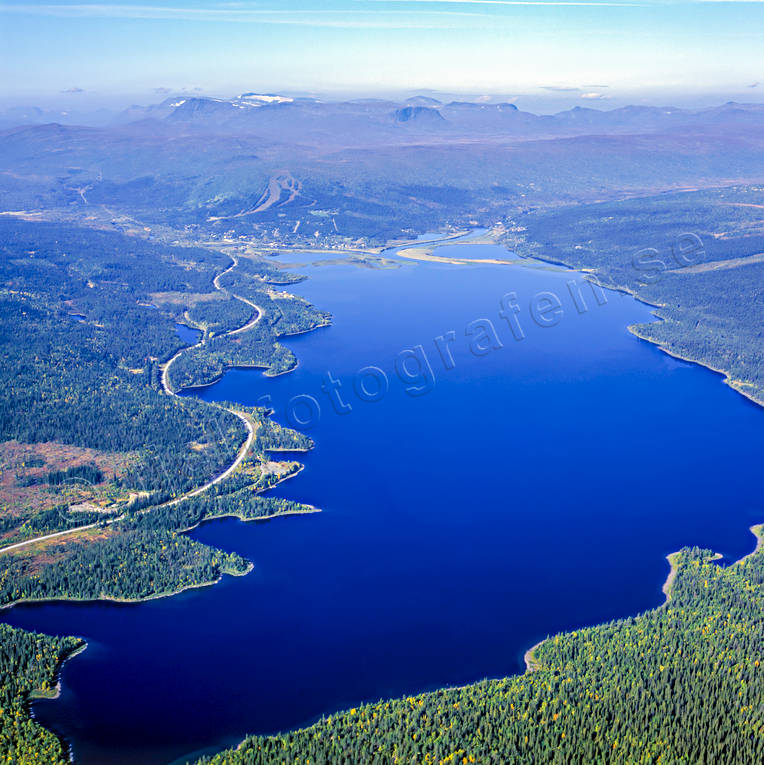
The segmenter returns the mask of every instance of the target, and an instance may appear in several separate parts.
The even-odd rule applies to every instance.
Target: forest
[[[603,285],[625,290],[656,307],[655,314],[662,321],[634,326],[632,332],[687,360],[696,361],[727,374],[733,387],[764,405],[764,235],[761,211],[764,201],[764,190],[756,186],[742,186],[715,190],[675,193],[587,205],[575,205],[551,211],[532,211],[516,217],[514,230],[504,238],[507,246],[521,254],[590,270]]]
[[[236,269],[224,275],[218,282],[231,296],[241,297],[257,305],[263,313],[260,319],[248,332],[226,335],[222,333],[233,323],[230,317],[224,317],[220,311],[242,311],[228,302],[217,305],[205,303],[199,304],[191,315],[201,326],[208,327],[211,321],[216,331],[206,344],[181,355],[170,370],[170,383],[175,390],[210,384],[218,379],[228,367],[264,367],[266,375],[271,376],[290,371],[297,363],[293,353],[278,342],[279,338],[306,332],[330,323],[331,315],[319,310],[300,297],[274,292],[268,285],[272,283],[273,273],[249,259],[241,259]],[[247,304],[242,301],[233,301],[240,306]]]
[[[230,257],[213,249],[164,244],[110,231],[0,218],[0,342],[7,361],[0,399],[0,439],[25,443],[64,443],[121,457],[123,468],[111,472],[88,460],[70,470],[36,460],[37,482],[57,491],[71,479],[100,485],[110,504],[99,510],[72,511],[65,503],[17,516],[4,510],[0,523],[5,542],[75,525],[96,524],[83,533],[6,555],[0,580],[0,605],[45,598],[133,600],[167,594],[249,571],[250,562],[191,540],[181,533],[208,519],[231,515],[245,520],[316,511],[315,507],[262,493],[301,468],[270,453],[311,449],[311,439],[273,423],[267,410],[235,406],[255,425],[254,447],[235,474],[200,495],[168,504],[228,466],[245,438],[242,422],[229,408],[162,393],[161,365],[183,346],[173,326],[179,320],[203,331],[203,344],[179,355],[169,374],[173,389],[212,383],[228,366],[260,366],[273,375],[292,369],[296,360],[278,339],[328,324],[330,316],[304,301],[272,289],[299,279],[266,262],[242,257],[214,286],[213,279],[231,265]],[[552,637],[533,652],[533,673],[363,706],[326,718],[308,729],[247,740],[241,748],[202,761],[206,763],[306,762],[755,762],[764,759],[761,658],[764,558],[761,550],[742,562],[722,567],[705,551],[688,548],[674,558],[675,576],[667,606],[635,617]],[[517,253],[594,270],[594,278],[651,302],[662,321],[632,328],[634,332],[680,355],[727,371],[740,391],[764,401],[764,262],[764,233],[756,206],[764,203],[764,194],[753,186],[518,212],[506,227],[505,243]],[[80,644],[74,639],[56,639],[2,627],[2,748],[21,761],[65,761],[60,742],[29,719],[25,701],[36,687],[48,693],[60,660]],[[247,332],[226,335],[255,317],[248,300],[260,307],[262,318]]]
[[[240,422],[228,413],[193,400],[173,400],[162,393],[158,384],[158,364],[182,346],[174,330],[174,318],[152,307],[150,293],[168,290],[191,293],[212,291],[212,277],[227,264],[226,256],[199,248],[168,248],[118,234],[59,225],[2,219],[0,225],[0,276],[5,286],[0,292],[0,346],[6,360],[0,400],[0,439],[33,442],[55,441],[113,452],[140,451],[141,457],[125,479],[127,485],[177,494],[201,482],[228,463],[245,436]],[[228,449],[212,463],[206,450],[188,449],[188,444],[204,442],[207,431],[224,437]]]
[[[685,549],[671,557],[675,575],[664,606],[633,617],[553,636],[536,648],[531,658],[535,669],[518,676],[363,705],[323,718],[311,727],[274,736],[248,738],[236,749],[200,760],[198,765],[249,765],[275,763],[536,763],[754,763],[764,761],[764,670],[760,644],[764,623],[764,549],[760,544],[754,555],[726,567],[717,563],[709,550]],[[755,529],[761,541],[762,527]]]
[[[67,763],[62,744],[54,734],[38,725],[29,718],[26,707],[28,698],[33,695],[51,695],[56,682],[56,674],[62,661],[83,645],[83,641],[73,637],[55,637],[12,628],[0,623],[0,741],[0,749],[7,763]]]
[[[271,422],[268,409],[240,407],[258,435],[240,469],[204,493],[187,499],[182,495],[212,478],[231,463],[246,437],[243,421],[229,409],[190,397],[167,396],[160,383],[161,365],[184,345],[174,330],[176,321],[189,319],[203,330],[211,348],[216,336],[247,322],[253,313],[242,300],[221,296],[212,279],[231,266],[231,257],[210,249],[166,245],[110,231],[0,217],[0,342],[6,361],[0,403],[0,437],[9,456],[2,469],[16,471],[3,488],[15,504],[3,504],[0,525],[3,545],[55,531],[91,526],[71,534],[4,553],[0,575],[0,607],[26,600],[63,599],[135,600],[173,594],[189,587],[212,584],[225,574],[245,575],[253,565],[238,555],[204,545],[181,533],[206,519],[230,515],[249,520],[294,512],[314,512],[315,507],[260,494],[301,469],[299,463],[271,457],[271,450],[305,451],[313,446],[309,438]],[[0,626],[0,671],[3,677],[0,716],[0,750],[15,762],[63,762],[67,757],[56,737],[30,720],[26,703],[33,690],[49,693],[57,665],[81,643],[73,638],[50,638]],[[269,365],[277,334],[304,331],[329,319],[304,301],[271,291],[264,279],[288,284],[300,279],[269,264],[243,260],[242,290],[267,304],[262,360]],[[29,491],[30,507],[18,506]],[[154,299],[172,294],[173,304]]]
[[[65,599],[88,600],[103,598],[133,600],[173,593],[189,587],[214,582],[224,573],[239,575],[247,572],[252,565],[238,555],[226,553],[194,541],[185,536],[158,529],[131,528],[126,524],[120,528],[105,530],[90,540],[51,544],[46,550],[47,564],[43,565],[32,555],[18,554],[6,559],[0,576],[0,606],[23,600]]]
[[[230,266],[230,257],[209,249],[161,245],[116,233],[55,224],[2,219],[0,223],[0,271],[6,287],[0,291],[0,344],[7,360],[0,401],[0,440],[27,443],[55,442],[131,456],[123,473],[106,478],[95,468],[77,467],[72,474],[23,476],[19,482],[70,486],[73,480],[104,485],[111,502],[94,513],[78,512],[75,517],[59,505],[33,514],[14,512],[17,539],[91,522],[129,508],[135,511],[179,495],[204,482],[230,464],[245,435],[241,421],[222,407],[211,406],[192,397],[167,397],[159,384],[160,364],[182,347],[173,324],[188,313],[206,333],[204,345],[182,354],[170,371],[174,387],[208,381],[232,363],[258,363],[283,371],[294,365],[294,357],[274,339],[329,322],[329,317],[301,299],[273,291],[264,279],[291,282],[301,279],[266,262],[242,259],[221,286],[258,300],[266,313],[262,321],[245,332],[227,338],[222,334],[249,321],[254,310],[244,302],[214,289],[213,277]],[[182,303],[153,305],[153,295],[173,294]],[[259,439],[278,433],[274,426],[264,425]],[[11,531],[14,521],[4,513],[2,531]]]

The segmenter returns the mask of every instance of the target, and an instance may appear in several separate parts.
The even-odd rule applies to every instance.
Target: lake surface
[[[86,637],[89,649],[64,666],[61,698],[34,702],[36,718],[67,738],[82,763],[162,763],[236,743],[247,733],[275,731],[304,724],[325,713],[371,700],[522,671],[523,652],[546,634],[640,612],[662,602],[661,586],[669,570],[664,555],[684,545],[711,547],[733,560],[754,548],[748,525],[762,521],[760,448],[764,412],[722,384],[719,375],[673,359],[627,333],[627,324],[652,320],[648,307],[615,292],[596,294],[579,274],[531,267],[406,263],[399,269],[374,270],[350,266],[308,268],[309,280],[288,288],[334,314],[333,326],[287,340],[301,362],[293,373],[269,380],[256,371],[233,370],[200,394],[207,399],[272,404],[279,422],[305,422],[317,444],[302,473],[275,493],[316,504],[323,513],[247,524],[232,520],[209,522],[192,533],[195,539],[243,554],[256,564],[252,574],[171,598],[134,605],[58,604],[14,607],[2,619],[25,628]]]
[[[203,333],[199,330],[182,323],[176,323],[175,328],[176,334],[182,342],[188,345],[195,345],[199,340],[202,334]]]

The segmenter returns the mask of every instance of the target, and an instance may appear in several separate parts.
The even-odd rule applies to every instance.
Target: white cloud
[[[451,11],[434,14],[403,10],[393,12],[355,11],[350,15],[347,10],[313,10],[279,9],[237,10],[222,8],[173,8],[160,6],[106,5],[64,5],[20,6],[0,4],[0,14],[31,15],[67,18],[91,18],[170,21],[187,21],[239,23],[254,23],[262,25],[287,25],[320,28],[393,30],[398,29],[444,30],[460,29],[469,16],[479,24],[469,25],[473,28],[491,28],[491,20],[476,13]]]
[[[434,12],[418,10],[321,9],[201,7],[189,8],[154,5],[89,3],[28,5],[0,3],[0,12],[18,15],[35,15],[70,18],[108,18],[150,20],[164,20],[271,24],[347,28],[376,28],[383,29],[408,28],[421,29],[458,28],[460,20],[467,18],[489,22],[484,15],[475,12],[451,10]],[[442,22],[449,18],[453,19],[449,25]]]

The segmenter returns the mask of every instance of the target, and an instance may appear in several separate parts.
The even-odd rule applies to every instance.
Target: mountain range
[[[665,191],[757,182],[764,172],[764,105],[733,103],[696,111],[669,107],[631,106],[607,111],[578,107],[549,116],[519,110],[514,104],[440,100],[421,96],[398,102],[379,99],[336,101],[247,93],[232,99],[180,96],[145,107],[132,106],[104,125],[66,125],[43,112],[24,113],[34,124],[13,125],[0,131],[0,210],[59,210],[70,216],[103,216],[116,212],[150,223],[199,226],[213,234],[228,231],[241,235],[293,237],[363,238],[376,241],[437,226],[475,221],[491,223],[514,210],[652,194]]]

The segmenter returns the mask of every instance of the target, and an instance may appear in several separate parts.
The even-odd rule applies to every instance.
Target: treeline
[[[641,293],[646,299],[661,305],[654,313],[664,321],[639,325],[633,329],[637,335],[660,345],[675,354],[726,372],[732,380],[739,382],[741,390],[764,404],[764,263],[758,262],[723,270],[714,270],[696,273],[681,272],[669,274],[659,285],[645,287]]]
[[[307,277],[301,274],[297,274],[287,270],[280,268],[276,265],[262,260],[255,260],[248,258],[239,258],[237,269],[241,274],[246,274],[260,280],[264,283],[275,285],[282,285],[295,284],[304,281]]]
[[[55,486],[71,481],[81,480],[91,484],[97,484],[104,480],[104,475],[95,465],[87,463],[79,466],[74,466],[64,470],[49,472],[46,477],[46,483]]]
[[[187,316],[194,325],[204,329],[206,339],[237,329],[245,324],[254,316],[254,310],[244,302],[229,296],[221,300],[206,301],[197,303],[187,310]]]
[[[187,310],[186,314],[192,323],[204,329],[206,339],[229,332],[243,326],[254,317],[254,311],[250,305],[234,297],[230,293],[221,299],[197,302]],[[245,276],[247,280],[261,287],[267,284],[276,285],[287,285],[303,281],[306,277],[286,271],[267,263],[255,261],[248,258],[242,258],[237,261],[236,271]],[[300,299],[289,297],[289,301]]]
[[[238,749],[200,760],[207,765],[271,763],[555,763],[726,763],[739,765],[764,762],[764,674],[761,637],[764,626],[764,549],[728,568],[711,562],[709,551],[686,548],[675,559],[676,575],[667,605],[639,616],[559,635],[544,642],[533,656],[540,668],[524,675],[362,706],[321,720],[315,726],[275,736],[248,738]]]
[[[81,599],[109,598],[131,600],[176,592],[188,587],[213,583],[224,573],[239,575],[247,572],[251,564],[236,553],[225,553],[169,531],[157,528],[123,528],[100,532],[100,538],[55,544],[47,549],[49,560],[42,566],[28,554],[6,555],[0,575],[0,606],[27,598],[31,600],[60,598]],[[55,735],[32,722],[26,705],[30,694],[38,689],[43,694],[49,694],[55,681],[55,671],[63,657],[83,643],[79,639],[51,637],[14,629],[0,623],[0,751],[5,761],[13,763],[41,762],[56,763],[67,762],[62,747]]]
[[[161,391],[160,364],[182,346],[174,330],[175,316],[151,306],[153,292],[191,293],[213,292],[212,277],[227,265],[228,257],[202,250],[158,246],[127,237],[65,226],[2,220],[0,224],[0,346],[5,358],[0,389],[0,439],[32,443],[53,441],[110,452],[131,453],[129,468],[105,487],[109,496],[122,498],[107,514],[88,509],[79,513],[64,503],[28,516],[0,518],[0,528],[22,538],[96,522],[97,526],[79,535],[48,542],[41,555],[33,548],[6,553],[0,575],[0,606],[22,600],[115,598],[134,601],[216,581],[224,573],[239,575],[249,571],[249,561],[196,542],[179,532],[207,518],[231,515],[246,519],[314,509],[298,503],[257,495],[279,478],[254,464],[263,451],[257,443],[248,467],[201,495],[169,506],[160,504],[208,481],[230,464],[247,435],[241,420],[229,411],[196,399],[171,397]],[[0,752],[14,762],[59,762],[64,755],[58,740],[31,722],[23,701],[33,687],[45,685],[62,653],[77,644],[0,628],[0,668],[3,677]],[[51,471],[40,478],[56,488],[70,482],[103,483],[107,477],[93,464]],[[265,410],[251,410],[251,414],[264,428],[259,444],[308,446],[300,436],[267,424]],[[242,318],[223,311],[217,318],[219,325]],[[20,653],[22,646],[38,645],[31,658]],[[272,333],[264,352],[273,353]],[[287,472],[299,469],[299,463],[288,463]],[[121,512],[127,517],[108,525]]]
[[[261,407],[247,410],[259,418],[259,426],[256,437],[255,450],[261,453],[271,451],[307,451],[313,448],[314,444],[310,437],[293,429],[284,427],[270,418],[270,411]]]
[[[270,419],[271,412],[267,408],[236,405],[236,409],[245,413],[255,422],[256,436],[252,450],[240,470],[201,494],[171,505],[157,506],[156,498],[141,505],[136,504],[131,507],[129,518],[119,524],[122,528],[157,529],[168,531],[182,531],[193,527],[205,520],[230,516],[246,521],[277,515],[314,512],[315,508],[306,504],[261,494],[277,482],[297,472],[302,467],[298,461],[288,461],[284,471],[277,473],[263,473],[262,462],[268,462],[268,450],[291,450],[307,451],[314,447],[312,440],[302,433],[282,426]],[[151,507],[150,513],[139,513],[142,506]],[[223,401],[222,406],[232,406]]]
[[[507,245],[523,255],[535,256],[579,268],[594,269],[598,279],[605,285],[629,290],[644,300],[659,307],[654,313],[664,321],[636,326],[635,333],[680,356],[729,373],[742,390],[764,405],[764,264],[754,258],[764,251],[760,212],[764,202],[764,192],[760,188],[746,186],[719,190],[666,194],[655,197],[567,207],[552,212],[528,213],[516,221],[525,230],[507,235]]]
[[[210,384],[219,378],[228,367],[264,367],[266,375],[273,376],[293,369],[297,362],[294,354],[278,342],[278,338],[305,332],[330,323],[331,315],[317,309],[304,299],[290,295],[274,293],[265,284],[258,272],[259,266],[244,258],[237,267],[217,282],[231,294],[246,298],[259,307],[263,314],[257,324],[247,331],[233,336],[216,335],[208,338],[204,345],[185,352],[172,365],[169,375],[174,390]]]
[[[237,268],[227,274],[219,280],[219,284],[234,294],[242,296],[257,304],[265,313],[264,319],[277,337],[282,337],[309,331],[319,326],[323,326],[331,322],[331,316],[328,312],[320,310],[301,297],[285,293],[274,292],[263,285],[257,273],[258,266],[247,260],[241,260]]]
[[[254,484],[249,484],[239,488],[231,487],[231,491],[218,494],[209,491],[175,505],[156,508],[149,513],[135,516],[124,522],[123,527],[144,530],[175,530],[182,531],[193,527],[206,520],[225,517],[234,517],[247,521],[278,515],[312,512],[315,508],[295,501],[257,494],[259,487]]]
[[[47,695],[53,691],[58,666],[65,657],[82,645],[82,641],[73,637],[54,637],[12,628],[0,623],[0,752],[6,763],[49,763],[54,764],[67,762],[63,748],[56,736],[33,721],[27,713],[26,704],[30,694],[37,692]]]
[[[48,509],[38,511],[19,526],[17,532],[12,541],[18,541],[45,533],[53,532],[97,522],[104,521],[115,516],[115,512],[104,512],[96,510],[89,510],[74,512],[70,510],[70,506],[66,504],[60,504]]]
[[[293,353],[284,346],[276,342],[267,325],[262,321],[249,330],[233,337],[217,336],[212,338],[203,346],[191,349],[180,355],[170,368],[169,381],[174,390],[208,385],[219,379],[228,368],[239,367],[256,367],[265,369],[267,374],[272,376],[293,369],[297,363]]]
[[[44,475],[29,475],[17,480],[17,485],[22,486],[27,486],[45,484],[53,486],[59,486],[66,483],[80,481],[91,484],[96,484],[101,483],[104,479],[104,474],[93,464],[88,463],[82,465],[70,467],[65,470],[51,471]]]
[[[0,576],[0,605],[27,599],[88,599],[110,598],[132,600],[176,592],[191,586],[215,582],[223,573],[244,574],[251,564],[235,553],[229,554],[194,541],[187,537],[157,528],[123,527],[102,532],[102,537],[94,540],[69,541],[56,544],[50,549],[52,561],[39,567],[26,555],[8,556]]]
[[[5,287],[0,293],[0,345],[5,361],[0,389],[0,439],[27,442],[55,441],[107,451],[138,453],[140,458],[123,480],[141,490],[163,489],[170,497],[204,481],[231,461],[246,434],[239,420],[229,413],[195,400],[177,400],[161,393],[158,363],[182,346],[175,333],[173,317],[149,306],[152,292],[164,290],[195,292],[212,290],[213,275],[229,261],[225,256],[205,250],[154,245],[131,237],[56,224],[34,223],[5,219],[0,222],[0,276]],[[221,449],[189,448],[194,444],[203,445],[211,432]],[[81,321],[71,317],[73,313],[86,317]]]

